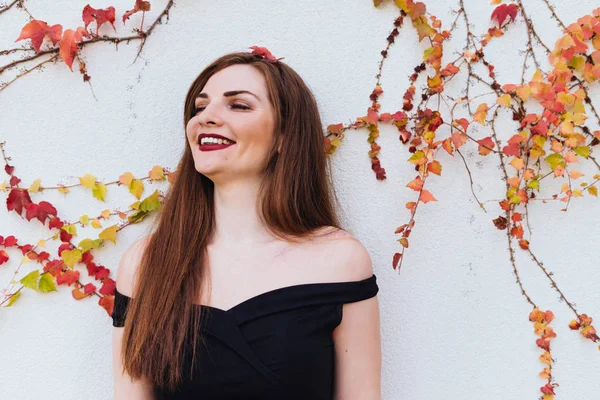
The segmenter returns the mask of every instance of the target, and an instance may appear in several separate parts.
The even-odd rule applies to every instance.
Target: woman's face
[[[225,182],[234,178],[261,177],[267,161],[267,156],[274,139],[274,126],[275,116],[273,108],[268,99],[266,83],[262,73],[250,65],[239,64],[230,66],[212,75],[195,101],[195,113],[186,125],[186,134],[193,156],[196,170],[217,183],[220,181]],[[204,134],[217,134],[236,143],[217,144],[214,139],[207,143],[200,142],[200,137]],[[235,93],[239,91],[246,91],[251,93]]]

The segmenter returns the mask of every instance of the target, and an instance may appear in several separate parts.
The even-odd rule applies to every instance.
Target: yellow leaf
[[[62,229],[68,233],[76,236],[77,235],[76,226],[72,224],[67,224],[65,225],[64,225],[60,228]]]
[[[149,172],[149,176],[151,180],[165,180],[164,173],[164,171],[162,167],[157,165],[152,168]]]
[[[44,248],[46,248],[46,241],[44,240],[39,240],[37,244],[37,246]]]
[[[581,197],[583,196],[582,192],[578,189],[574,189],[572,192],[572,195],[575,197]]]
[[[483,125],[487,114],[487,112],[489,109],[486,103],[481,103],[477,108],[473,118],[474,121],[478,122]]]
[[[96,177],[88,173],[88,174],[83,175],[85,176],[79,178],[81,185],[90,189],[92,189],[95,187]]]
[[[99,238],[103,240],[109,240],[116,244],[116,234],[118,229],[118,225],[114,225],[109,227],[105,229],[99,234]]]
[[[7,191],[6,186],[6,181],[3,181],[1,185],[0,183],[0,190],[4,192],[6,192]]]
[[[79,262],[81,260],[82,254],[81,250],[80,250],[76,248],[72,250],[63,250],[61,253],[61,258],[64,262],[65,264],[73,269],[75,264]]]
[[[34,193],[39,192],[40,182],[41,184],[41,179],[39,178],[35,180],[34,181],[28,190],[30,192]]]
[[[79,219],[79,221],[84,227],[88,225],[89,221],[89,218],[87,214],[83,214]]]
[[[99,183],[92,188],[93,196],[101,201],[105,201],[105,196],[107,191],[106,187],[104,183]]]
[[[499,97],[497,101],[499,105],[507,107],[510,107],[511,105],[511,99],[510,94],[507,93]]]
[[[24,255],[23,257],[22,255],[22,260],[20,261],[24,264],[27,263],[31,261],[29,258],[30,257],[28,257]]]
[[[575,180],[583,176],[584,176],[584,174],[577,170],[571,170],[569,173],[570,177]]]
[[[59,186],[58,191],[61,193],[68,193],[70,191],[67,187]]]
[[[99,220],[100,219],[94,218],[91,223],[92,227],[97,228],[101,228],[102,226]]]
[[[516,92],[519,97],[524,101],[528,101],[527,100],[531,92],[531,89],[529,85],[525,85],[517,87]]]
[[[119,176],[119,182],[122,184],[127,186],[128,187],[130,186],[131,182],[134,178],[133,174],[130,172],[126,172]]]
[[[514,158],[509,164],[515,168],[515,169],[520,170],[524,168],[524,161],[520,158]]]
[[[591,186],[587,189],[590,194],[596,197],[598,197],[598,190],[596,186]]]
[[[142,180],[136,179],[131,182],[131,183],[129,187],[130,192],[139,200],[144,190],[144,185]]]
[[[108,209],[106,209],[101,212],[101,217],[105,219],[109,219],[110,217],[110,210]]]

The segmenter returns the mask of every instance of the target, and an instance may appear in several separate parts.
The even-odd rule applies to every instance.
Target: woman
[[[226,55],[213,62],[194,80],[185,98],[184,121],[187,141],[175,179],[154,222],[153,233],[132,244],[123,255],[118,269],[113,318],[113,358],[116,399],[380,399],[380,377],[381,363],[378,288],[368,252],[362,244],[339,227],[328,179],[322,127],[316,101],[301,77],[285,64],[256,47],[252,53],[239,52]]]

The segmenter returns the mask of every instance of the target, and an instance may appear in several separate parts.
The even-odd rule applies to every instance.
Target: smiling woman
[[[323,142],[323,128],[314,96],[296,71],[280,61],[273,62],[260,55],[240,52],[222,56],[202,71],[190,87],[185,99],[184,118],[186,144],[173,185],[167,194],[151,235],[141,238],[124,253],[118,270],[113,317],[113,356],[116,399],[379,399],[381,362],[378,289],[369,254],[360,242],[340,228]]]

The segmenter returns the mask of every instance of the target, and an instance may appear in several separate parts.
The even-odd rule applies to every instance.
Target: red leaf
[[[151,6],[149,1],[137,0],[136,0],[135,5],[133,9],[126,12],[122,17],[123,23],[133,14],[138,12],[139,11],[149,11]]]
[[[116,282],[110,278],[105,278],[107,279],[104,279],[102,287],[99,289],[99,293],[105,295],[114,295],[115,290],[116,286]]]
[[[105,296],[101,298],[100,298],[98,302],[98,304],[104,308],[107,312],[109,316],[111,316],[113,312],[114,304],[114,296]]]
[[[73,60],[78,50],[78,45],[82,40],[83,36],[89,37],[90,35],[87,30],[82,27],[78,27],[75,31],[68,29],[64,32],[59,52],[62,59],[72,71],[72,66]]]
[[[542,393],[547,394],[552,394],[554,395],[555,393],[552,386],[549,384],[544,385],[546,386],[541,387],[541,389]]]
[[[14,210],[20,215],[22,214],[22,210],[32,203],[31,199],[27,191],[18,189],[12,189],[9,193],[6,200],[8,212]]]
[[[4,263],[9,260],[9,257],[5,250],[0,250],[0,265]]]
[[[33,218],[37,218],[43,225],[50,214],[56,217],[57,211],[50,203],[42,200],[39,204],[32,203],[27,206],[26,211],[26,218],[29,222]]]
[[[248,47],[253,50],[252,54],[258,55],[262,57],[267,61],[272,62],[276,62],[279,60],[274,56],[273,56],[269,50],[265,47],[254,46]]]
[[[95,272],[95,279],[98,280],[105,278],[109,275],[110,271],[110,270],[102,266],[99,266]]]
[[[7,247],[11,247],[15,245],[18,241],[16,237],[12,235],[10,235],[4,239],[4,246]]]
[[[116,29],[114,24],[115,20],[115,8],[111,6],[105,9],[95,9],[88,4],[84,8],[82,14],[82,18],[84,22],[86,30],[91,22],[95,20],[97,25],[96,28],[96,35],[98,35],[98,31],[102,24],[109,22],[113,27],[116,33]]]
[[[502,27],[506,24],[511,22],[515,20],[518,9],[516,4],[501,4],[492,12],[491,19],[492,21],[497,23],[498,27]]]
[[[87,294],[92,293],[96,290],[96,286],[92,283],[87,283],[83,288],[85,293]]]
[[[9,181],[11,187],[16,187],[21,181],[21,179],[16,176],[12,175]]]
[[[65,283],[69,286],[78,280],[80,276],[80,272],[76,270],[71,270],[67,268],[67,270],[56,277],[56,283],[59,285]]]
[[[8,175],[12,175],[12,174],[14,170],[14,166],[11,166],[7,164],[5,166],[5,171]]]
[[[39,53],[44,37],[48,36],[55,46],[60,41],[62,32],[62,25],[58,24],[49,27],[46,22],[41,20],[32,20],[23,27],[19,36],[14,42],[25,39],[31,39],[35,51]]]
[[[398,253],[395,253],[393,257],[393,267],[394,271],[396,269],[401,258],[402,254]]]

